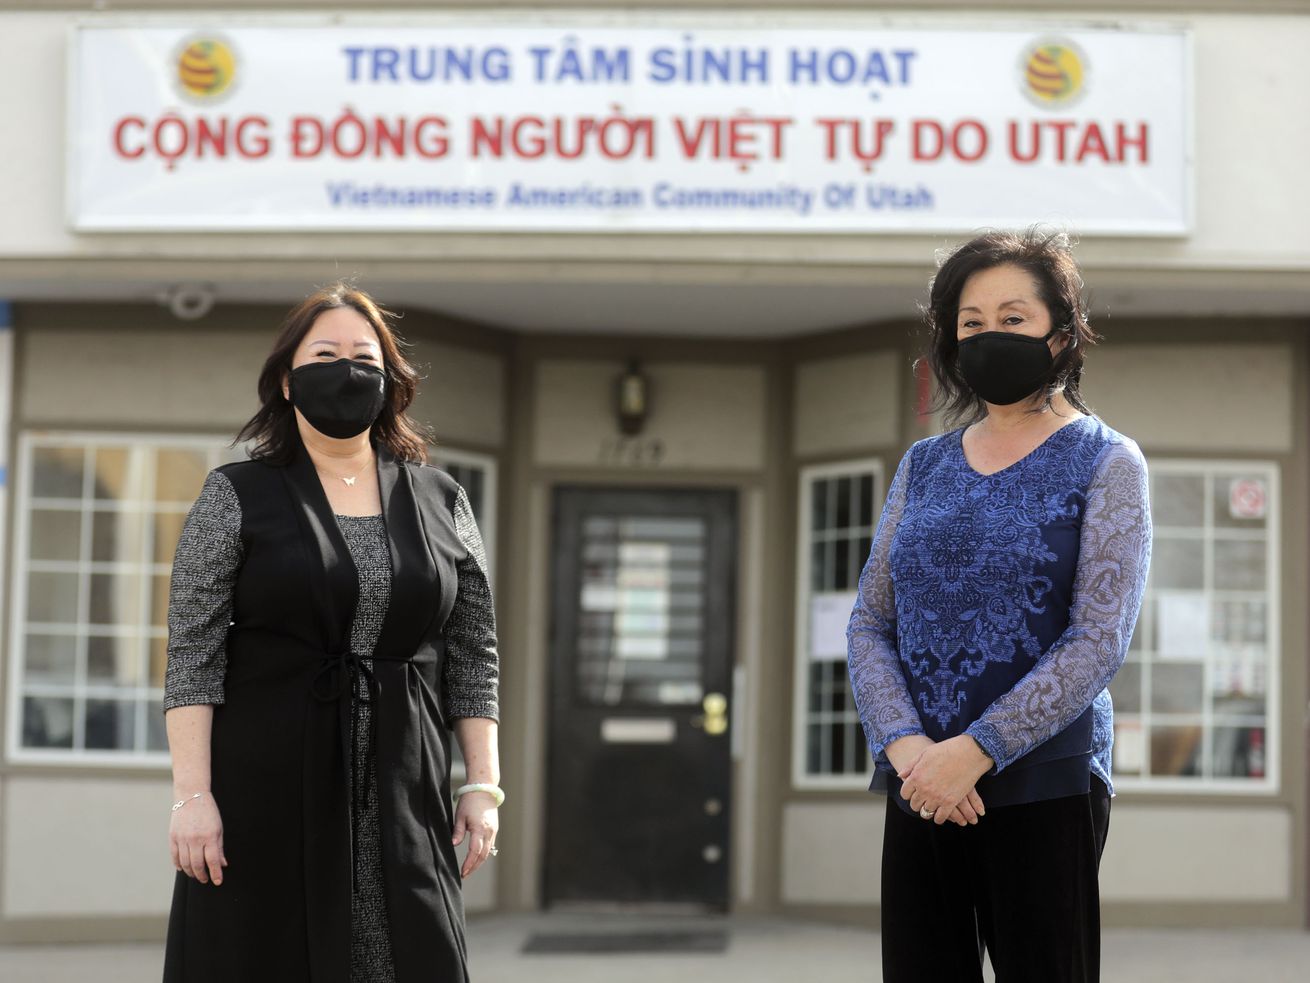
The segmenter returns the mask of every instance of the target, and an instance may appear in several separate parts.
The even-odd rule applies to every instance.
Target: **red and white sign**
[[[1264,480],[1249,478],[1232,480],[1229,492],[1229,508],[1231,517],[1235,519],[1250,520],[1265,519],[1267,512],[1267,490]]]
[[[1012,23],[968,28],[861,17],[819,28],[772,25],[760,14],[684,19],[608,14],[525,26],[523,14],[334,23],[294,18],[255,26],[82,25],[72,34],[68,172],[70,221],[77,230],[325,229],[614,231],[953,232],[1054,221],[1080,233],[1179,235],[1189,230],[1189,35],[1181,28]]]

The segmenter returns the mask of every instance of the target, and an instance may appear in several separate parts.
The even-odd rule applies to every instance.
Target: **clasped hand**
[[[984,805],[975,788],[976,782],[992,768],[993,762],[969,735],[962,735],[937,743],[924,735],[913,735],[896,741],[885,750],[902,783],[901,795],[916,813],[926,807],[933,810],[936,824],[941,825],[950,820],[962,826],[976,824],[985,813]]]

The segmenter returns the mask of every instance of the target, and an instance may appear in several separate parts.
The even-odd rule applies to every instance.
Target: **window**
[[[120,762],[134,765],[168,761],[162,702],[167,637],[166,617],[171,559],[188,510],[211,467],[244,455],[220,437],[26,433],[20,436],[10,655],[9,755],[16,759]]]
[[[442,446],[431,450],[432,464],[447,472],[464,488],[468,497],[484,543],[489,572],[494,577],[495,556],[496,480],[496,460],[491,456],[456,450]]]
[[[796,631],[795,727],[793,753],[793,775],[796,786],[821,787],[866,787],[871,769],[867,746],[848,680],[845,629],[855,601],[859,576],[870,551],[874,528],[883,493],[883,469],[879,460],[863,460],[803,468],[800,475]]]
[[[494,457],[440,446],[431,450],[431,462],[452,476],[465,490],[482,538],[487,559],[489,579],[494,593],[496,513],[496,462]],[[452,777],[462,780],[466,775],[466,769],[458,742],[452,740]]]
[[[166,618],[172,557],[187,514],[210,468],[247,456],[222,437],[39,432],[20,435],[10,654],[9,754],[14,760],[146,764],[168,761],[162,702],[167,652]],[[491,558],[494,554],[495,463],[493,458],[442,449],[437,460],[466,488]]]
[[[1117,785],[1153,790],[1273,791],[1277,788],[1278,598],[1278,468],[1270,463],[1161,460],[1150,462],[1154,534],[1151,570],[1141,613],[1126,661],[1111,686],[1115,709],[1114,769]]]

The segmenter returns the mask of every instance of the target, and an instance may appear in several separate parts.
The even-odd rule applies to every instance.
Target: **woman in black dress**
[[[423,463],[426,441],[405,412],[416,391],[417,373],[405,359],[383,311],[364,293],[342,284],[315,293],[290,313],[258,380],[261,408],[237,438],[253,440],[252,459],[212,470],[184,526],[172,569],[164,708],[176,789],[169,833],[176,877],[164,966],[165,983],[267,979],[283,981],[467,981],[461,882],[494,853],[501,793],[496,746],[498,667],[494,618],[483,547],[465,491],[445,473]],[[449,782],[451,729],[459,740],[470,781],[452,796]],[[462,868],[454,847],[468,841]]]

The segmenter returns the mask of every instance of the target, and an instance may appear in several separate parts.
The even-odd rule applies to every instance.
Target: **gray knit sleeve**
[[[226,638],[231,621],[233,589],[243,558],[240,502],[229,479],[217,469],[208,474],[198,498],[188,513],[174,556],[169,593],[167,661],[163,710],[186,705],[223,703],[226,662]]]
[[[486,717],[498,720],[499,662],[493,601],[488,577],[485,550],[467,495],[461,486],[454,509],[456,531],[468,555],[457,564],[458,583],[455,604],[445,628],[447,650],[443,680],[448,722],[463,717]]]

